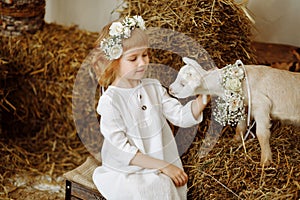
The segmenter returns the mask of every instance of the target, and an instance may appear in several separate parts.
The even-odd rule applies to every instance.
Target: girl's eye
[[[141,56],[146,57],[148,56],[148,53],[146,53]]]
[[[129,58],[128,60],[133,62],[134,61],[138,58],[134,57],[133,58]]]

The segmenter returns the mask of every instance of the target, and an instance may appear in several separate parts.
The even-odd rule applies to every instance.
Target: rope
[[[254,134],[251,132],[251,128],[254,126],[255,122],[255,120],[251,126],[250,127],[251,115],[251,106],[252,102],[251,95],[250,86],[246,70],[244,65],[241,60],[237,60],[236,63],[237,65],[241,65],[244,70],[245,75],[245,79],[247,88],[248,102],[248,106],[247,123],[247,128],[248,126],[247,132],[245,136],[244,141],[245,141],[249,134],[250,132],[253,137],[254,138],[255,138]]]

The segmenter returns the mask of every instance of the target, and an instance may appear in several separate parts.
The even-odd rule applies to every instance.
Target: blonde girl
[[[183,169],[173,134],[166,120],[177,126],[184,127],[190,127],[202,121],[202,112],[206,105],[203,104],[201,96],[189,102],[185,105],[181,105],[179,101],[169,96],[158,80],[143,78],[149,62],[148,47],[148,38],[145,32],[145,23],[141,16],[134,16],[124,18],[109,24],[101,31],[96,46],[98,53],[94,60],[94,64],[99,83],[105,90],[98,102],[97,111],[100,116],[100,130],[104,137],[104,141],[101,152],[102,165],[96,168],[93,174],[93,180],[100,193],[107,199],[138,200],[183,200],[187,198],[187,186],[188,177]]]

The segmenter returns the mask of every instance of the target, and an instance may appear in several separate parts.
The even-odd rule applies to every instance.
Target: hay
[[[2,46],[0,53],[4,68],[0,71],[5,74],[4,89],[2,108],[8,112],[4,113],[2,117],[5,119],[3,126],[10,127],[9,134],[13,135],[21,132],[26,135],[30,135],[41,131],[46,139],[48,133],[67,135],[74,131],[72,112],[72,91],[75,77],[83,61],[93,46],[93,42],[98,35],[78,30],[74,27],[68,28],[52,24],[48,24],[43,30],[33,35],[29,34],[23,37],[1,37],[0,45]],[[17,123],[23,125],[16,127],[11,127]],[[26,123],[30,122],[29,127]]]
[[[4,195],[8,195],[11,187],[7,187],[13,183],[8,182],[10,176],[15,173],[21,173],[30,172],[34,174],[47,174],[51,176],[59,176],[69,170],[73,169],[81,164],[85,160],[88,153],[78,137],[74,124],[72,113],[72,91],[75,78],[78,71],[83,61],[93,46],[93,44],[97,37],[97,33],[93,33],[79,30],[75,27],[66,27],[53,24],[45,24],[43,29],[34,34],[28,34],[18,37],[12,37],[0,36],[0,53],[1,77],[0,109],[1,113],[0,162],[3,163],[0,168],[1,179],[0,194]]]
[[[210,109],[205,109],[205,120],[200,124],[198,133],[193,143],[189,149],[182,157],[185,169],[189,176],[189,180],[188,185],[189,189],[188,194],[189,199],[270,199],[298,199],[300,195],[299,191],[300,175],[300,146],[298,142],[300,138],[300,127],[296,127],[291,125],[284,125],[277,121],[273,121],[273,125],[271,129],[272,134],[270,143],[273,154],[273,163],[270,167],[264,168],[260,166],[260,147],[257,138],[251,138],[246,141],[244,145],[239,143],[234,143],[232,140],[234,133],[234,129],[228,126],[223,129],[222,134],[217,143],[209,154],[203,158],[199,158],[199,150],[205,138],[207,125],[211,123],[210,114]]]
[[[171,0],[125,0],[126,6],[121,11],[121,16],[141,14],[145,20],[148,27],[159,27],[174,30],[183,33],[197,41],[210,55],[218,67],[222,67],[232,62],[237,59],[241,59],[245,63],[255,63],[256,61],[254,51],[251,45],[251,30],[252,26],[251,22],[242,9],[231,0],[187,0],[183,1]],[[169,56],[170,54],[159,52],[155,54],[152,62],[160,63],[168,57],[166,64],[170,66],[174,66],[173,62],[180,64],[179,60]]]

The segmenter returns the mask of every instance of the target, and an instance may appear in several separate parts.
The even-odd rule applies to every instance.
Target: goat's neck
[[[204,75],[202,81],[203,81],[201,85],[203,86],[198,88],[197,89],[197,93],[204,94],[215,95],[219,96],[223,96],[224,94],[224,90],[220,82],[221,69],[216,69],[214,70],[208,71],[207,74]]]

